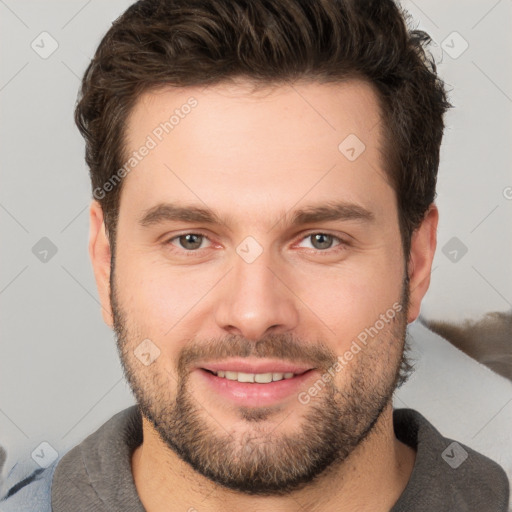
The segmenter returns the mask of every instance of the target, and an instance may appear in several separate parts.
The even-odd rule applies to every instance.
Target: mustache
[[[327,371],[337,361],[337,355],[322,341],[314,342],[302,340],[288,333],[278,334],[274,333],[256,341],[237,335],[231,335],[220,339],[214,338],[202,342],[194,340],[190,342],[181,350],[177,363],[177,371],[179,375],[184,375],[199,362],[205,363],[228,358],[245,358],[249,357],[262,358],[281,359],[291,363],[304,364]]]

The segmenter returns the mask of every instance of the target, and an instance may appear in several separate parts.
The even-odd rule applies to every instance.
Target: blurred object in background
[[[468,320],[461,323],[452,323],[444,321],[431,321],[422,319],[426,326],[447,340],[460,350],[500,375],[512,380],[512,310],[505,312],[490,312],[478,321]]]

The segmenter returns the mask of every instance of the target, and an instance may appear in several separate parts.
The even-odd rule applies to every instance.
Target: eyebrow
[[[294,211],[289,222],[292,227],[319,222],[347,220],[351,221],[372,222],[376,219],[374,213],[358,204],[345,202],[330,202],[318,205],[312,205]],[[216,213],[210,209],[192,205],[188,206],[169,203],[160,203],[144,212],[139,221],[140,226],[149,227],[165,222],[201,223],[211,225],[225,225],[229,219],[224,220]],[[286,223],[290,216],[290,212],[283,212],[279,219],[273,226],[279,223]]]

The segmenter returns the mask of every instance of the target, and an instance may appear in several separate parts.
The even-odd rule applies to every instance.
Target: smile
[[[230,371],[219,370],[210,372],[219,377],[244,383],[260,383],[264,384],[292,378],[297,375],[292,372],[280,373],[282,372],[256,373],[250,373]]]

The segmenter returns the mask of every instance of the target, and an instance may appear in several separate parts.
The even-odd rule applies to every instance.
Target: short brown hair
[[[435,196],[440,147],[444,128],[443,115],[450,106],[443,82],[437,77],[435,62],[424,50],[431,39],[424,31],[407,29],[407,15],[391,0],[140,0],[127,9],[112,25],[102,40],[84,75],[74,118],[86,142],[86,161],[90,169],[93,193],[109,182],[124,162],[126,120],[138,97],[144,92],[166,84],[180,86],[211,85],[238,78],[246,78],[256,84],[279,84],[295,80],[310,80],[322,82],[339,82],[353,77],[365,80],[377,90],[381,110],[385,173],[396,192],[401,236],[406,259],[409,255],[411,234],[419,226]],[[122,182],[99,197],[111,245],[115,245],[115,235]]]

